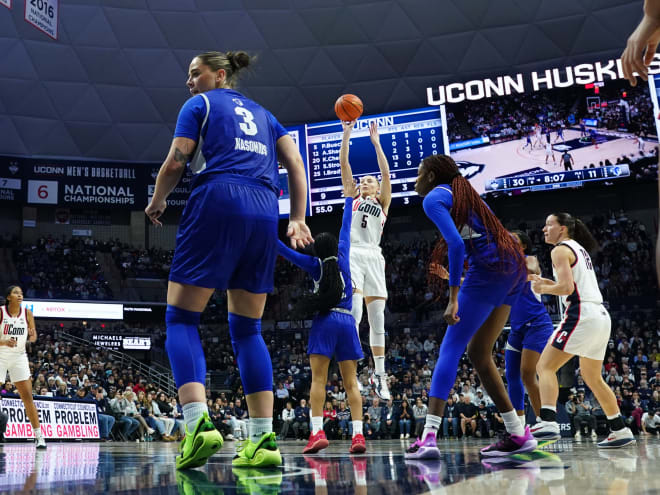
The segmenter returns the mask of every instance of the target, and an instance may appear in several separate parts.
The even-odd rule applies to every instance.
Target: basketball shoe
[[[405,457],[407,459],[436,459],[440,458],[440,452],[437,446],[436,433],[431,432],[426,435],[423,441],[419,438],[406,450]]]
[[[366,452],[366,444],[364,436],[361,434],[356,434],[352,439],[351,448],[350,446],[349,453],[352,454],[358,454]]]
[[[223,437],[210,420],[207,412],[199,419],[193,432],[190,432],[186,425],[186,435],[179,445],[179,450],[180,454],[176,457],[176,469],[182,469],[195,468],[204,465],[209,457],[216,453],[223,446]]]
[[[326,437],[324,430],[320,429],[316,434],[310,433],[309,442],[303,450],[303,454],[312,454],[324,449],[328,447],[329,443]]]
[[[257,468],[276,467],[282,465],[282,458],[276,442],[276,433],[264,433],[258,442],[252,442],[249,438],[237,446],[237,453],[232,462],[233,466],[238,467],[253,467]]]
[[[599,448],[618,448],[626,446],[632,444],[637,443],[630,429],[627,427],[617,431],[611,431],[607,438],[597,444]]]
[[[381,399],[386,401],[391,399],[391,395],[387,383],[387,379],[386,375],[381,375],[372,373],[369,380],[370,384],[374,386],[374,390],[377,396]]]
[[[526,427],[523,436],[512,435],[507,432],[506,431],[499,441],[480,450],[481,455],[488,457],[505,456],[533,451],[537,448],[537,441],[532,435],[528,427]]]
[[[533,425],[530,431],[534,437],[538,440],[549,440],[560,439],[561,436],[558,423],[554,421],[540,421]]]

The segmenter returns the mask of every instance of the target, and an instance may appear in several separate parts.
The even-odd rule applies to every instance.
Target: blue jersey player
[[[349,453],[364,453],[366,449],[362,426],[361,398],[356,379],[357,361],[364,358],[351,310],[353,289],[349,262],[353,196],[358,194],[354,186],[345,190],[346,197],[341,230],[338,244],[336,237],[328,233],[316,235],[313,247],[315,256],[309,256],[292,250],[280,242],[279,253],[311,275],[316,285],[315,294],[303,301],[302,306],[309,313],[316,313],[310,332],[307,351],[309,355],[312,374],[310,394],[312,429],[308,444],[303,450],[303,454],[315,453],[329,446],[323,427],[323,406],[326,392],[325,388],[330,360],[334,356],[338,362],[350,405],[359,404],[350,408],[353,424],[353,437]]]
[[[250,418],[249,437],[232,462],[238,466],[271,466],[281,464],[281,458],[272,429],[273,394],[271,360],[261,334],[261,321],[267,293],[272,290],[274,266],[277,254],[278,194],[278,157],[288,171],[291,197],[291,211],[287,235],[294,247],[303,246],[312,240],[304,219],[306,203],[306,182],[302,159],[292,138],[269,112],[233,89],[240,71],[249,65],[250,57],[244,52],[207,52],[194,58],[190,64],[187,84],[193,97],[184,104],[179,114],[170,151],[158,174],[153,197],[145,212],[154,225],[161,225],[159,218],[165,210],[167,197],[178,183],[187,163],[194,175],[192,191],[180,222],[168,286],[166,319],[167,333],[166,346],[186,422],[186,435],[176,460],[177,469],[199,467],[222,446],[222,437],[208,417],[205,386],[206,362],[197,329],[201,314],[214,290],[227,290],[230,335],[247,401]]]
[[[531,282],[526,282],[521,294],[511,308],[510,318],[511,330],[509,334],[505,352],[505,371],[509,396],[523,426],[525,425],[524,406],[524,392],[527,391],[531,405],[536,417],[540,417],[541,402],[536,371],[536,366],[545,346],[554,330],[553,323],[539,295],[531,291]],[[514,231],[513,235],[517,238],[526,256],[527,273],[539,275],[541,271],[537,258],[531,254],[531,242],[528,236],[522,231]]]
[[[432,377],[429,407],[422,436],[407,449],[406,458],[418,459],[441,457],[436,442],[436,435],[441,423],[447,397],[455,381],[459,361],[466,349],[483,385],[502,415],[507,433],[500,441],[481,450],[483,456],[497,456],[533,450],[537,444],[528,429],[523,429],[492,358],[493,347],[509,316],[510,308],[517,298],[525,280],[524,261],[520,247],[460,172],[453,159],[445,155],[432,155],[422,160],[415,185],[416,192],[424,197],[423,207],[426,214],[437,226],[443,238],[434,251],[433,260],[441,264],[445,256],[449,256],[449,302],[444,315],[449,326],[441,344],[439,355]],[[461,277],[466,259],[469,267],[462,284]]]

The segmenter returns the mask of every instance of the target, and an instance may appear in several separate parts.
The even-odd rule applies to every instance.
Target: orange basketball
[[[337,99],[334,109],[337,116],[341,121],[348,122],[356,120],[362,115],[363,109],[363,103],[358,96],[351,94],[344,94]]]

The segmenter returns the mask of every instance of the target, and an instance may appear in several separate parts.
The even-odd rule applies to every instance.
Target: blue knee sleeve
[[[166,311],[166,318],[167,336],[165,346],[167,351],[175,382],[178,387],[191,382],[196,382],[206,385],[206,361],[199,336],[198,329],[201,313],[189,311],[168,305]]]
[[[273,373],[271,359],[261,333],[261,320],[229,313],[228,317],[231,342],[238,365],[241,379],[245,394],[249,395],[260,391],[273,391]]]
[[[464,353],[470,340],[486,320],[494,308],[493,304],[474,301],[464,294],[459,292],[458,300],[460,321],[456,324],[448,327],[440,347],[439,356],[432,377],[431,386],[429,396],[446,400],[455,382],[459,360]]]
[[[505,352],[505,372],[507,383],[508,394],[512,403],[512,404],[517,411],[524,411],[524,388],[522,380],[520,367],[521,365],[521,352],[508,349]]]

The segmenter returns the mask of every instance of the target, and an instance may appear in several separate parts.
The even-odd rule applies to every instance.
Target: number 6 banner
[[[54,204],[58,204],[58,182],[56,181],[28,180],[28,203]]]
[[[24,17],[26,21],[50,37],[57,40],[58,36],[58,12],[59,0],[25,0],[25,6]]]

